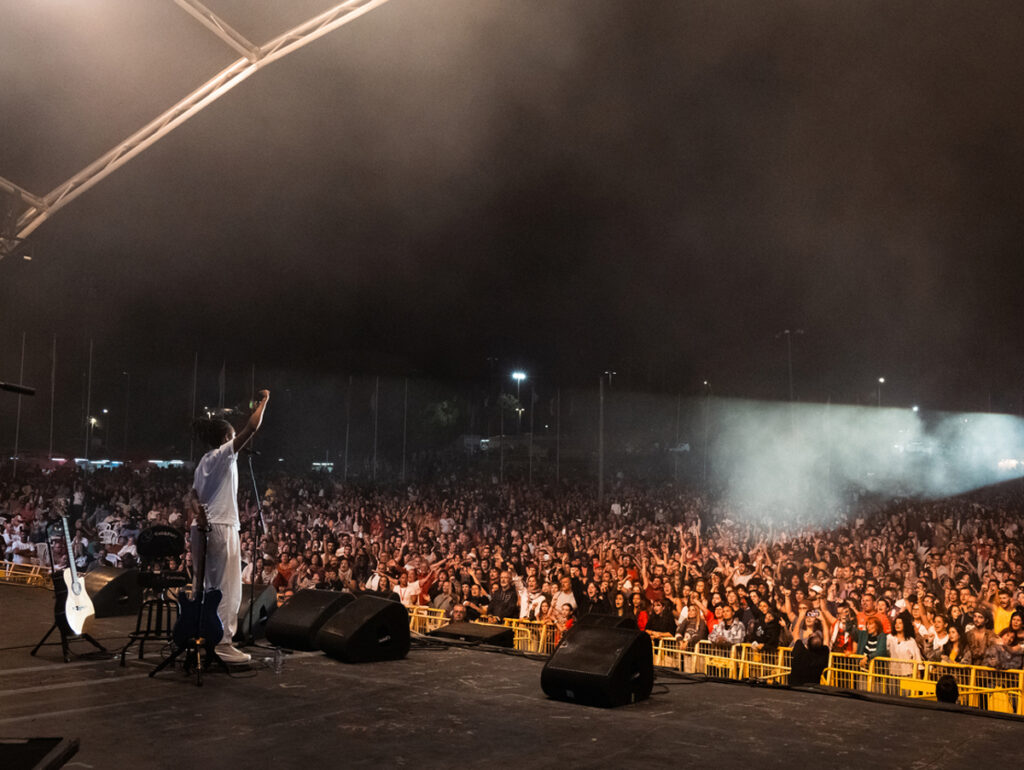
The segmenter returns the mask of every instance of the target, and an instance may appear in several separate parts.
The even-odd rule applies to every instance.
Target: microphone
[[[248,446],[243,446],[240,451],[240,453],[256,456],[258,457],[262,455],[262,454],[259,450],[253,449]]]

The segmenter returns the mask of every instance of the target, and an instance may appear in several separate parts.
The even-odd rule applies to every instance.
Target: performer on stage
[[[186,508],[190,511],[191,525],[190,534],[194,575],[203,574],[203,562],[205,558],[205,590],[221,590],[222,598],[217,611],[223,627],[223,641],[215,647],[217,656],[227,664],[246,664],[252,657],[231,644],[236,629],[238,613],[241,601],[241,560],[239,536],[240,524],[237,500],[238,480],[237,455],[259,429],[269,397],[269,390],[260,390],[258,403],[242,430],[236,434],[232,425],[224,419],[198,419],[193,426],[196,436],[213,448],[200,459],[195,470],[193,488],[186,499]],[[205,552],[203,530],[206,530]]]

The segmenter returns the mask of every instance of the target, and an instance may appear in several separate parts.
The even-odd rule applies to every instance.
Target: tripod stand
[[[64,609],[66,598],[66,588],[63,580],[54,573],[53,580],[55,596],[54,623],[30,653],[33,657],[46,643],[51,634],[57,629],[60,633],[64,663],[70,663],[73,655],[70,648],[70,643],[74,641],[84,641],[95,647],[98,652],[107,652],[107,649],[88,633],[75,634],[67,622]]]
[[[215,659],[227,674],[227,664],[216,655],[214,649],[223,637],[223,627],[217,612],[222,596],[219,590],[205,590],[205,577],[208,528],[202,528],[202,560],[199,566],[199,573],[194,583],[194,598],[180,601],[180,613],[172,634],[174,651],[149,674],[151,678],[175,662],[180,656],[184,655],[183,667],[186,673],[196,672],[197,686],[203,685],[203,674]],[[193,547],[193,563],[197,558],[196,551]]]
[[[256,567],[257,559],[256,555],[259,539],[266,531],[261,500],[253,466],[253,451],[246,449],[242,450],[248,454],[248,461],[249,473],[253,489],[256,510],[251,523],[251,543],[249,555],[250,577],[248,596],[248,607],[246,613],[246,621],[237,634],[239,644],[244,647],[254,646],[264,648],[268,647],[256,643],[257,636],[254,621],[254,615],[256,603],[256,586],[257,582]]]

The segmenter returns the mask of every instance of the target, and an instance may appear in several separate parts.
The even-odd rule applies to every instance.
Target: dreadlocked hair
[[[217,447],[225,442],[232,428],[231,424],[227,421],[223,419],[215,419],[201,418],[195,420],[192,425],[193,432],[197,438],[211,447]]]

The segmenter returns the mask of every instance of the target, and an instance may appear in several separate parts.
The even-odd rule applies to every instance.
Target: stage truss
[[[0,176],[0,259],[17,251],[24,240],[57,211],[207,106],[262,68],[383,4],[389,0],[349,0],[335,5],[314,17],[260,46],[255,45],[197,0],[174,0],[174,2],[240,55],[238,59],[153,120],[86,167],[45,195],[39,196]]]

